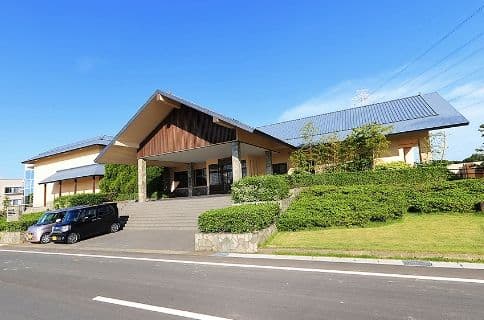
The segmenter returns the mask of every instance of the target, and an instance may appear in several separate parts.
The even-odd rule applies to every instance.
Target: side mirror
[[[82,222],[85,222],[89,220],[89,217],[83,217],[82,220]]]
[[[55,220],[56,223],[60,223],[61,221],[61,219],[59,218]]]

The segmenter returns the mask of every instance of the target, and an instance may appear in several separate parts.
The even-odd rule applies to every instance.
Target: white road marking
[[[309,268],[280,266],[258,265],[252,264],[230,263],[199,261],[170,259],[150,258],[104,255],[84,254],[80,254],[56,252],[48,252],[24,250],[18,250],[0,249],[0,252],[25,253],[31,254],[48,255],[71,256],[75,257],[94,258],[140,261],[169,263],[191,265],[199,265],[221,267],[230,267],[248,269],[277,270],[282,271],[307,272],[318,273],[340,274],[349,275],[374,277],[395,278],[418,280],[440,281],[449,282],[458,282],[465,283],[484,284],[484,279],[461,278],[451,277],[431,276],[415,275],[388,273],[370,272],[329,269]]]
[[[186,311],[174,309],[145,304],[123,300],[98,296],[92,299],[95,301],[124,306],[144,310],[166,314],[171,315],[193,319],[202,320],[231,320],[231,319],[213,316],[207,315]]]

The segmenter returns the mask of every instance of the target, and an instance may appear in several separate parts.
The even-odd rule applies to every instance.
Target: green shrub
[[[411,212],[429,213],[440,212],[469,212],[475,210],[478,203],[484,200],[484,180],[480,179],[472,179],[468,180],[464,180],[450,181],[438,184],[426,184],[417,186],[409,187],[407,191],[408,209]]]
[[[54,200],[54,206],[56,209],[61,208],[65,208],[82,205],[96,205],[105,202],[109,201],[109,197],[105,194],[100,193],[96,194],[90,193],[81,194],[62,196]]]
[[[406,162],[400,161],[397,161],[393,162],[377,164],[375,167],[375,170],[395,170],[410,169],[412,168],[411,165],[407,164]]]
[[[284,176],[276,175],[266,175],[260,176],[246,177],[234,183],[231,188],[232,198],[236,203],[246,202],[267,201],[272,201],[286,198],[289,194],[289,187],[287,181]]]
[[[479,202],[484,201],[484,179],[473,179],[430,183],[398,185],[376,185],[330,186],[314,186],[304,190],[281,216],[278,221],[278,230],[297,230],[336,226],[362,226],[373,221],[387,221],[393,219],[397,219],[405,212],[433,213],[440,212],[469,212],[474,210]]]
[[[386,185],[395,185],[406,184],[411,185],[431,182],[435,183],[447,181],[450,174],[445,166],[418,166],[410,168],[397,170],[372,170],[357,172],[338,172],[315,174],[310,174],[306,173],[289,175],[287,176],[288,182],[291,187],[300,187],[318,185],[336,185],[340,186],[363,185],[371,184]]]
[[[26,231],[31,225],[35,224],[43,213],[44,212],[39,212],[37,213],[33,213],[29,214],[21,215],[19,221],[12,222],[8,222],[7,223],[5,219],[0,219],[0,231],[10,231],[8,232]]]
[[[198,227],[201,232],[210,233],[224,232],[235,233],[239,233],[252,232],[266,228],[275,222],[279,214],[279,206],[274,203],[266,203],[262,204],[246,204],[217,209],[209,210],[201,214],[198,219]]]
[[[340,187],[334,186],[314,186],[302,192],[298,197],[280,217],[277,224],[279,230],[285,231],[289,231],[336,226],[363,226],[371,222],[378,221],[384,222],[393,219],[397,219],[401,217],[405,211],[405,197],[400,193],[396,193],[391,190],[379,188],[378,186],[367,185],[367,186]]]

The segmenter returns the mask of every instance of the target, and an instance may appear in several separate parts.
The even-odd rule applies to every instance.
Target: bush
[[[34,213],[22,215],[18,221],[13,222],[9,222],[7,223],[5,219],[0,219],[0,231],[10,231],[8,232],[26,231],[31,225],[35,224],[43,213],[44,212],[37,212],[39,213]]]
[[[105,202],[109,201],[109,197],[105,194],[100,193],[96,194],[90,193],[81,194],[62,196],[54,200],[54,206],[56,209],[61,208],[65,208],[82,205],[96,205]]]
[[[279,214],[279,206],[274,203],[267,203],[263,204],[247,204],[228,207],[220,209],[215,209],[207,211],[201,214],[198,219],[198,227],[201,232],[210,233],[224,232],[235,233],[239,233],[252,232],[266,228],[275,222]]]
[[[411,185],[431,182],[435,183],[448,181],[450,174],[445,166],[416,166],[418,167],[396,170],[373,170],[358,172],[339,172],[315,174],[306,173],[289,175],[287,176],[288,182],[291,187],[298,187],[318,185],[336,185],[340,186],[363,185],[373,184],[384,185],[393,185],[406,184]]]
[[[474,210],[479,202],[484,201],[484,181],[480,179],[469,180],[447,181],[446,182],[399,185],[359,185],[340,187],[342,186],[314,186],[304,190],[281,216],[278,221],[278,230],[297,230],[336,226],[363,226],[373,221],[386,221],[399,218],[405,212],[433,213],[440,212],[469,212]]]
[[[397,161],[393,162],[377,164],[375,167],[375,170],[395,170],[410,169],[412,168],[411,165],[407,164],[406,162],[400,161]]]
[[[329,186],[318,186],[312,187],[302,192],[299,196],[279,218],[277,226],[280,231],[291,231],[316,228],[336,226],[363,226],[371,222],[377,221],[382,222],[400,218],[405,211],[405,197],[400,193],[396,193],[390,190],[368,185],[368,186],[345,187]]]
[[[427,213],[442,212],[469,212],[475,210],[478,203],[484,200],[484,181],[481,179],[473,179],[469,180],[463,180],[453,181],[437,184],[426,184],[418,186],[409,187],[407,191],[408,211],[413,212]]]
[[[246,177],[234,183],[231,190],[232,198],[236,203],[244,202],[271,201],[280,200],[286,198],[289,194],[289,187],[287,181],[284,176],[276,175],[267,175],[261,176]]]

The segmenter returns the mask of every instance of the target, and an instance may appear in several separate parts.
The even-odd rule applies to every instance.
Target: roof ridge
[[[267,127],[274,125],[290,122],[306,119],[314,117],[322,116],[346,111],[359,109],[373,106],[384,103],[390,103],[396,101],[412,98],[418,97],[419,96],[423,98],[425,100],[423,96],[424,94],[419,93],[415,95],[398,98],[393,99],[384,101],[381,101],[374,103],[366,105],[348,108],[339,110],[322,113],[309,116],[302,117],[294,119],[277,122],[274,123],[256,127],[256,129]],[[427,101],[426,102],[428,105]]]

